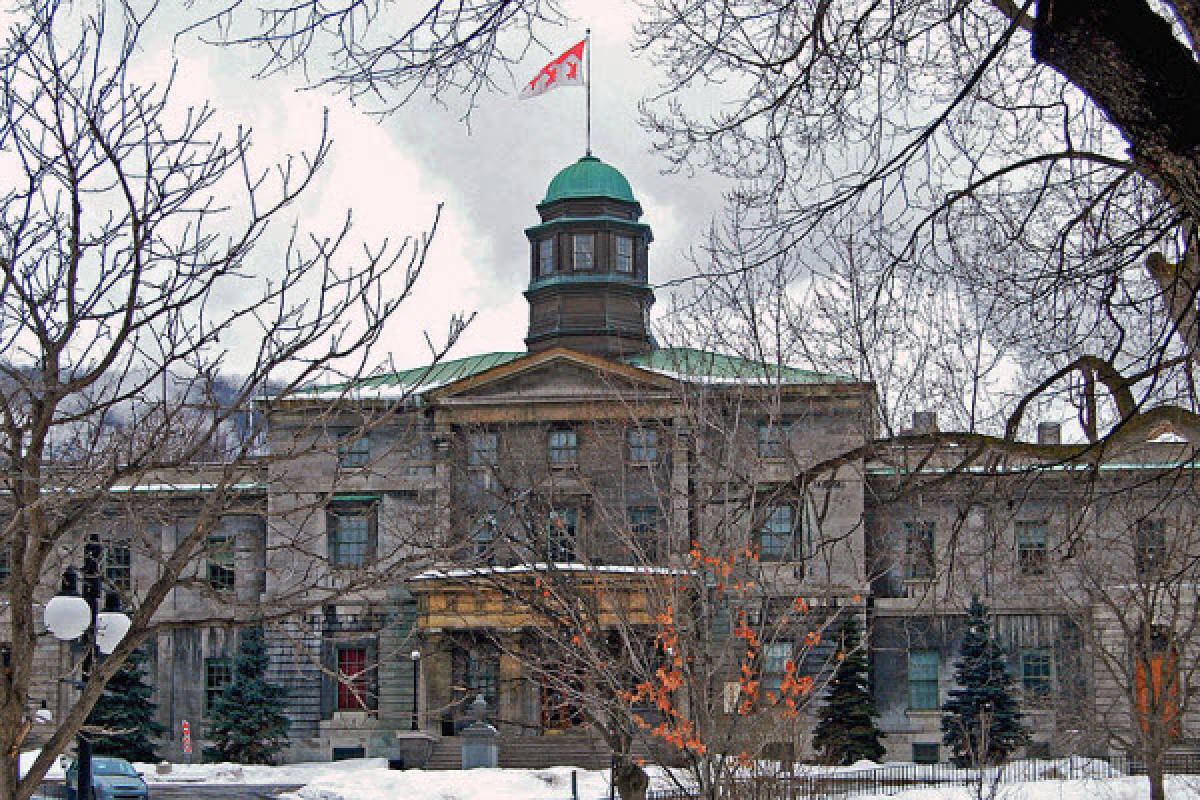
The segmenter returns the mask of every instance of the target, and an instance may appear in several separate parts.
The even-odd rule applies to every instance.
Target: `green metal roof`
[[[801,384],[851,383],[857,381],[853,377],[824,373],[783,365],[774,364],[690,348],[662,348],[624,358],[624,363],[684,380],[720,383],[776,383],[792,385]]]
[[[393,395],[416,394],[442,386],[509,362],[526,355],[526,352],[493,352],[459,359],[443,361],[433,364],[375,376],[355,382],[352,388],[345,384],[314,386],[296,393],[302,396],[333,396],[352,391],[356,394],[373,393],[382,397]]]
[[[560,200],[603,197],[631,203],[636,203],[632,190],[628,181],[618,170],[593,156],[589,155],[563,169],[553,178],[541,203],[545,204]]]
[[[623,363],[683,381],[722,384],[760,384],[809,385],[854,382],[855,378],[817,372],[789,366],[782,366],[690,348],[665,348],[622,358]],[[316,386],[297,392],[296,396],[335,398],[343,394],[369,394],[381,398],[417,395],[474,375],[526,356],[526,352],[493,352],[400,371],[364,379],[349,387],[345,384]]]

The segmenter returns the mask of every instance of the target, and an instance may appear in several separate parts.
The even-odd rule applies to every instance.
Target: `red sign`
[[[187,720],[182,720],[182,744],[183,752],[190,755],[192,752],[192,743],[189,724]]]

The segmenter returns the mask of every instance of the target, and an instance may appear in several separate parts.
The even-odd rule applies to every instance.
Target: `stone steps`
[[[587,732],[568,732],[558,735],[529,737],[501,736],[498,742],[499,766],[503,768],[535,769],[556,766],[573,766],[583,769],[604,769],[610,765],[611,752],[599,737],[594,736]],[[463,740],[459,737],[444,737],[435,744],[425,768],[432,770],[448,770],[461,769],[461,746]]]

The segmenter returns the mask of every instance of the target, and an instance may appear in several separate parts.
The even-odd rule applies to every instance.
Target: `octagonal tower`
[[[530,353],[561,346],[592,354],[611,357],[646,352],[654,346],[649,327],[649,312],[655,297],[648,281],[648,247],[653,238],[650,227],[638,221],[643,212],[624,176],[618,170],[589,154],[560,171],[550,183],[544,198],[537,207],[542,222],[525,230],[530,243],[530,282],[525,294],[531,308],[526,344]]]

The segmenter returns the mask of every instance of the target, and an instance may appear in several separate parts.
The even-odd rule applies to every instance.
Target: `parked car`
[[[149,796],[148,788],[141,774],[125,759],[110,757],[92,757],[92,778],[93,792],[95,800],[146,800]],[[77,800],[78,763],[76,760],[66,771],[65,782],[68,800]]]

